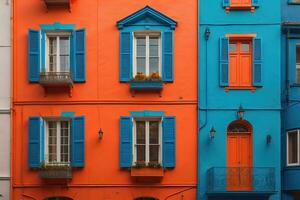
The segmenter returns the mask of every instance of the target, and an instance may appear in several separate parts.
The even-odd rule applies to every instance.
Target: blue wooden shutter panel
[[[36,30],[29,29],[28,36],[28,78],[30,82],[38,82],[40,78],[41,58],[41,49],[40,44],[41,42],[40,31]]]
[[[162,57],[163,63],[162,71],[163,75],[163,81],[169,82],[173,82],[174,70],[174,62],[173,53],[174,49],[173,44],[173,32],[171,31],[167,31],[163,33],[163,59]]]
[[[41,147],[42,149],[41,140],[42,124],[43,122],[41,118],[41,117],[36,116],[34,117],[29,117],[28,132],[28,163],[30,168],[39,168],[41,164]]]
[[[79,117],[75,117],[72,119],[71,136],[72,140],[71,145],[72,152],[71,153],[71,163],[72,167],[84,167],[85,153],[85,117],[81,116],[77,116]]]
[[[259,6],[259,0],[252,0],[252,6],[257,7]]]
[[[73,69],[73,78],[74,82],[85,82],[86,80],[86,33],[85,29],[79,29],[74,31],[73,39],[74,41],[73,45],[72,45],[75,50],[75,60],[73,64],[74,65],[75,63],[75,67]]]
[[[219,74],[220,82],[220,86],[228,86],[229,84],[229,39],[225,37],[222,37],[220,40],[220,57],[219,66],[220,70]]]
[[[128,168],[132,166],[132,117],[122,116],[121,115],[120,124],[120,167],[123,168]]]
[[[125,82],[130,81],[130,80],[132,76],[132,33],[130,32],[121,32],[120,35],[120,80],[121,82]]]
[[[163,138],[163,167],[167,168],[171,168],[175,167],[176,161],[176,124],[175,117],[173,116],[167,116],[163,118]]]
[[[257,86],[258,87],[262,86],[262,42],[260,38],[254,38],[253,41],[253,76],[253,86]]]
[[[230,5],[230,0],[223,0],[223,7],[229,7]]]

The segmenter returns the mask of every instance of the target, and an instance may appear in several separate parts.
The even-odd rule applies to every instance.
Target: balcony
[[[42,72],[40,75],[40,84],[44,86],[48,86],[52,87],[57,86],[72,86],[73,84],[73,83],[70,72]]]
[[[63,165],[57,164],[55,165],[45,165],[40,169],[39,174],[40,178],[45,179],[71,179],[72,177],[72,168],[68,165]]]
[[[244,195],[251,196],[268,196],[275,193],[275,169],[266,167],[256,167],[252,168],[246,167],[213,167],[208,170],[207,175],[207,196],[219,196],[217,195],[226,196],[224,195],[232,196],[240,196]]]
[[[64,7],[70,9],[71,7],[71,0],[44,0],[45,4],[48,7],[46,8],[55,7]]]

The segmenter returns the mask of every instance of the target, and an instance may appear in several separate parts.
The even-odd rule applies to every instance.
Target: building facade
[[[280,190],[281,186],[280,173],[280,84],[280,1],[253,1],[228,0],[208,1],[202,0],[199,6],[199,67],[199,106],[198,173],[198,199],[280,199]]]
[[[300,10],[300,2],[295,0],[286,1],[282,0],[281,3],[282,35],[281,40],[282,52],[281,50],[282,66],[281,72],[282,88],[281,96],[282,102],[282,144],[282,185],[283,199],[300,199],[300,185],[299,181],[300,175],[300,167],[299,158],[300,152],[299,148],[300,140],[299,131],[300,123],[300,119],[298,115],[300,108],[300,97],[299,93],[300,73],[300,18],[299,14]]]
[[[1,26],[0,43],[0,91],[0,154],[0,158],[1,162],[0,167],[0,199],[7,200],[5,199],[10,199],[10,146],[11,142],[10,137],[11,105],[11,63],[11,31],[11,18],[11,2],[9,0],[5,1],[0,1],[0,22]]]
[[[195,199],[197,179],[197,1],[172,0],[138,1],[117,0],[103,1],[56,1],[16,0],[13,6],[14,14],[14,54],[13,77],[14,83],[13,106],[15,111],[13,132],[12,199],[63,200],[69,199],[138,200],[175,199]]]

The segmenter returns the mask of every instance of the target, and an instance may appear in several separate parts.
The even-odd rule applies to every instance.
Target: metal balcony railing
[[[218,193],[239,192],[243,192],[270,193],[275,191],[275,169],[271,167],[213,167],[208,170],[207,175],[207,193]]]
[[[41,73],[40,74],[40,84],[46,86],[71,86],[73,83],[70,72],[43,72]]]

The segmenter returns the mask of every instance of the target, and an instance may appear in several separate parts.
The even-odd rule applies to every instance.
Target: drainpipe
[[[286,39],[286,65],[285,70],[286,68],[286,82],[285,89],[286,94],[285,98],[286,102],[286,108],[288,107],[289,99],[289,83],[290,85],[289,76],[289,44],[288,42],[290,30],[288,29],[287,28]]]

